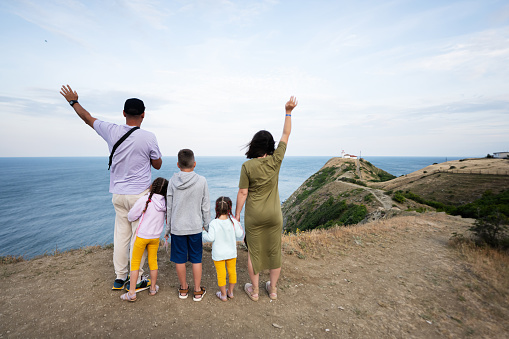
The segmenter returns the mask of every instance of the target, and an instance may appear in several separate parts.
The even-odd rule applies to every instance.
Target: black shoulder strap
[[[112,150],[112,151],[109,157],[109,165],[108,169],[109,171],[112,164],[112,162],[113,156],[116,150],[121,143],[127,139],[127,137],[136,130],[140,128],[140,127],[137,126],[131,129],[120,138],[113,147]]]

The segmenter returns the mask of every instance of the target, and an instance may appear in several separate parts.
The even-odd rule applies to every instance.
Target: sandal
[[[228,298],[227,299],[227,295],[226,294],[223,298],[221,291],[217,291],[216,293],[217,299],[218,297],[221,301],[226,302]]]
[[[188,284],[188,288],[184,289],[183,289],[181,285],[179,289],[178,288],[179,294],[179,298],[182,299],[186,299],[188,296],[189,289],[189,285]]]
[[[128,292],[125,293],[120,296],[120,297],[122,300],[127,301],[133,302],[136,301],[136,294],[132,295]]]
[[[229,299],[233,299],[234,297],[233,293],[230,294],[228,288],[226,291],[227,296]]]
[[[206,293],[206,291],[204,287],[200,287],[200,291],[196,291],[192,292],[194,293],[193,301],[201,301]]]
[[[265,287],[270,299],[273,300],[277,300],[277,288],[272,288],[270,284],[270,281],[267,281]]]
[[[252,301],[258,301],[259,296],[258,293],[258,288],[256,289],[254,289],[252,284],[250,283],[246,283],[244,287],[244,290],[249,297]],[[251,290],[251,291],[249,290],[250,288]]]
[[[159,290],[159,286],[157,285],[155,285],[155,290],[152,290],[150,287],[149,291],[149,295],[151,296],[155,296]]]

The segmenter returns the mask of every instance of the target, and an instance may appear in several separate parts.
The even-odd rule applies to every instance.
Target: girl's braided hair
[[[216,201],[215,212],[216,210],[216,219],[220,217],[222,215],[227,215],[233,225],[233,221],[231,217],[233,217],[232,210],[232,202],[230,198],[228,197],[220,196]]]
[[[151,188],[149,196],[146,202],[145,208],[142,213],[145,213],[147,209],[148,205],[151,201],[153,194],[158,194],[163,195],[166,203],[166,197],[168,185],[168,180],[165,179],[161,177],[157,177],[153,182],[151,186]]]

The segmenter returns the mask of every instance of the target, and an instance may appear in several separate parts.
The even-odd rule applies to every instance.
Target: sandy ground
[[[177,296],[177,280],[174,267],[164,251],[159,253],[160,273],[158,283],[161,291],[153,298],[145,291],[138,294],[138,299],[134,304],[119,300],[120,292],[110,290],[113,278],[112,249],[83,249],[24,262],[0,266],[0,280],[3,292],[0,301],[0,338],[71,337],[126,337],[131,335],[147,337],[268,338],[272,337],[295,338],[331,337],[354,338],[422,338],[463,337],[509,338],[509,301],[507,296],[501,296],[490,283],[475,275],[455,250],[446,245],[453,231],[464,231],[473,221],[440,214],[427,214],[400,217],[357,226],[359,234],[332,242],[324,238],[323,247],[313,252],[303,252],[306,258],[285,254],[277,301],[270,301],[267,295],[262,293],[259,302],[251,302],[241,289],[248,280],[245,251],[239,248],[238,269],[239,282],[234,299],[221,303],[214,295],[217,289],[214,269],[209,251],[204,252],[203,284],[208,292],[202,302],[193,302],[192,297],[181,301]],[[263,283],[268,279],[265,271],[261,276]]]

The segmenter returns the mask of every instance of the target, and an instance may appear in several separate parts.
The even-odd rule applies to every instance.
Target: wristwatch
[[[70,103],[69,104],[72,106],[77,103],[79,102],[76,100],[72,100],[68,102]]]

